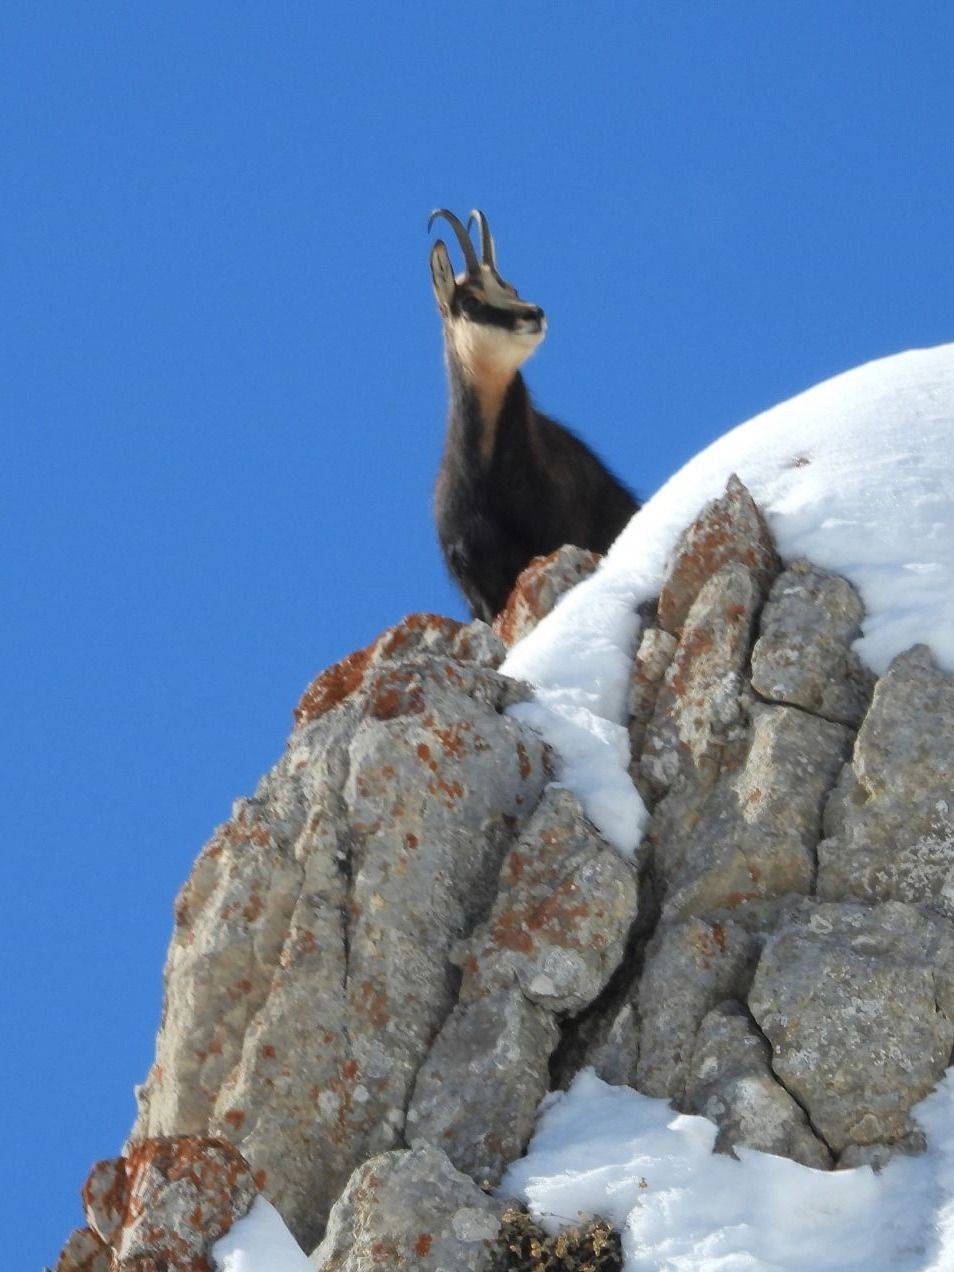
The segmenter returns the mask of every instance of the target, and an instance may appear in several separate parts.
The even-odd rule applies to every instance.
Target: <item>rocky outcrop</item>
[[[213,1272],[215,1267],[212,1245],[248,1212],[257,1193],[256,1181],[241,1154],[228,1142],[211,1138],[182,1137],[146,1140],[123,1157],[95,1164],[81,1193],[88,1226],[73,1233],[61,1255],[56,1272],[154,1272],[159,1269],[181,1272]]]
[[[257,1189],[277,1210],[318,1267],[499,1267],[501,1204],[486,1192],[527,1143],[540,1099],[584,1066],[715,1121],[719,1152],[750,1146],[820,1168],[884,1161],[921,1143],[908,1114],[948,1066],[954,1041],[954,682],[920,646],[900,656],[876,683],[851,650],[864,614],[851,584],[806,562],[780,563],[764,520],[736,478],[684,534],[635,652],[630,698],[631,772],[653,815],[634,865],[609,848],[570,792],[553,786],[550,756],[539,738],[506,713],[530,691],[498,671],[507,643],[526,632],[596,561],[572,548],[530,566],[496,629],[417,614],[320,675],[303,695],[286,753],[202,851],[178,901],[155,1064],[139,1094],[139,1115],[123,1160],[97,1166],[85,1193],[89,1226],[70,1237],[60,1272],[106,1272],[112,1258],[153,1258],[134,1243],[132,1210],[184,1232],[188,1192],[165,1163],[193,1142],[243,1165],[222,1217],[203,1200],[195,1258],[208,1258],[209,1233],[246,1210]],[[206,1266],[167,1252],[168,1269]]]
[[[306,1248],[317,1243],[330,1206],[357,1164],[400,1143],[415,1076],[455,1002],[459,974],[450,954],[491,910],[500,861],[538,800],[548,775],[543,745],[502,711],[527,692],[492,669],[503,650],[488,632],[424,617],[411,618],[375,643],[349,693],[337,692],[346,677],[324,673],[305,695],[287,751],[277,766],[204,849],[177,903],[176,926],[166,972],[166,1003],[154,1066],[140,1095],[140,1116],[131,1138],[208,1131],[233,1141],[263,1180],[263,1189]]]

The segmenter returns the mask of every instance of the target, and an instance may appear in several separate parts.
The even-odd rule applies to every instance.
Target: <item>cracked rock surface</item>
[[[472,1272],[490,1268],[506,1202],[483,1193],[467,1175],[458,1172],[440,1149],[424,1146],[406,1152],[396,1151],[373,1157],[356,1170],[330,1213],[326,1236],[312,1257],[314,1266],[328,1272],[379,1272],[380,1268]]]
[[[415,614],[317,677],[302,697],[285,754],[201,852],[177,902],[155,1062],[138,1094],[139,1113],[123,1157],[97,1165],[84,1192],[88,1225],[68,1238],[58,1272],[142,1271],[153,1254],[134,1245],[129,1198],[135,1193],[138,1231],[163,1233],[166,1272],[205,1270],[210,1233],[245,1212],[257,1191],[272,1202],[317,1268],[489,1268],[503,1206],[481,1189],[524,1151],[541,1097],[568,1084],[581,1066],[716,1122],[719,1152],[750,1146],[823,1169],[884,1161],[923,1146],[909,1113],[950,1064],[954,1035],[954,681],[922,646],[902,653],[876,682],[852,651],[864,610],[850,583],[807,562],[779,562],[767,525],[737,477],[684,534],[670,562],[657,607],[645,607],[629,698],[630,771],[653,816],[634,865],[609,849],[570,792],[551,785],[553,766],[541,739],[504,713],[531,690],[499,673],[507,642],[526,632],[597,561],[571,547],[531,566],[496,628]],[[225,1192],[207,1177],[222,1219],[189,1225],[182,1174],[172,1142],[233,1172]],[[131,1188],[129,1164],[152,1154],[163,1167]]]

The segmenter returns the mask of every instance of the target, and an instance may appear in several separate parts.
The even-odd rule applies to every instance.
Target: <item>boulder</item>
[[[745,997],[759,950],[758,939],[731,922],[692,920],[660,926],[648,946],[639,995],[640,1047],[636,1076],[636,1088],[651,1096],[666,1097],[683,1102],[699,1026],[713,1007],[727,998]]]
[[[942,672],[925,646],[919,646],[897,657],[877,685],[872,705],[857,738],[851,765],[846,768],[826,810],[826,837],[818,846],[818,892],[825,899],[849,898],[871,903],[893,899],[929,906],[954,918],[954,676]]]
[[[555,786],[547,791],[519,840],[505,858],[492,912],[470,939],[463,961],[462,1001],[469,1001],[492,988],[518,983],[525,996],[554,1012],[578,1012],[598,995],[621,960],[630,927],[637,917],[638,883],[634,868],[608,847],[584,815],[574,794]]]
[[[737,1144],[790,1158],[817,1169],[831,1168],[832,1154],[812,1130],[805,1113],[775,1077],[770,1066],[771,1049],[738,1002],[723,1002],[707,1014],[699,1027],[692,1056],[685,1103],[687,1110],[706,1116],[720,1128],[714,1148],[719,1152],[731,1152]]]
[[[854,587],[842,577],[825,572],[802,560],[791,565],[775,580],[761,618],[760,635],[752,654],[752,688],[761,696],[772,701],[794,705],[818,715],[857,728],[868,708],[875,678],[853,651],[850,644],[860,635],[864,608]]]
[[[57,1263],[58,1272],[214,1272],[213,1244],[247,1214],[259,1190],[251,1170],[241,1154],[229,1142],[206,1137],[187,1136],[146,1140],[122,1158],[101,1161],[93,1167],[82,1192],[88,1228],[73,1232]]]
[[[772,1067],[784,1085],[806,1111],[813,1127],[836,1155],[851,1145],[893,1143],[912,1133],[909,1110],[931,1090],[949,1064],[954,1039],[954,930],[948,920],[928,917],[914,907],[893,901],[873,907],[847,903],[806,903],[790,922],[766,941],[747,1002],[757,1022],[772,1045]]]
[[[316,1244],[329,1208],[358,1162],[399,1144],[413,1083],[432,1042],[454,1006],[459,975],[451,953],[491,909],[502,859],[549,778],[543,743],[502,712],[527,690],[488,667],[489,631],[406,620],[377,642],[356,686],[338,702],[302,715],[281,761],[203,852],[181,896],[166,974],[166,999],[155,1064],[140,1095],[140,1114],[132,1141],[159,1134],[212,1132],[236,1143],[258,1174],[262,1189],[304,1247]]]
[[[356,1169],[330,1213],[326,1235],[311,1258],[315,1268],[328,1272],[398,1272],[399,1268],[424,1272],[489,1272],[507,1202],[489,1196],[455,1168],[441,1150],[426,1145],[407,1151],[395,1151],[373,1157]]]

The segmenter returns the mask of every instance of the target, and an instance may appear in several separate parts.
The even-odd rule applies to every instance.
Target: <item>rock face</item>
[[[321,1268],[492,1268],[503,1206],[484,1191],[525,1148],[540,1099],[590,1063],[607,1082],[628,1083],[717,1123],[719,1152],[750,1146],[820,1168],[882,1162],[921,1143],[909,1114],[950,1063],[954,1034],[954,685],[921,646],[902,654],[876,683],[851,650],[864,614],[851,584],[804,561],[782,564],[749,492],[735,479],[684,534],[635,652],[630,697],[631,772],[653,816],[635,866],[609,849],[570,792],[551,786],[551,760],[540,739],[505,713],[530,690],[498,673],[506,645],[524,633],[597,561],[570,547],[528,568],[496,629],[416,614],[319,676],[301,698],[287,752],[202,851],[178,899],[155,1062],[139,1094],[139,1115],[123,1158],[96,1166],[84,1192],[89,1226],[69,1238],[58,1272],[205,1268],[212,1239],[263,1193]]]
[[[542,743],[501,712],[526,691],[492,670],[503,650],[488,632],[424,618],[410,619],[375,643],[350,694],[329,696],[325,686],[345,679],[325,673],[305,694],[297,728],[281,761],[204,849],[177,903],[176,926],[166,972],[166,1004],[154,1066],[140,1095],[140,1115],[132,1137],[211,1131],[236,1143],[263,1181],[263,1190],[307,1248],[321,1235],[328,1209],[356,1164],[399,1143],[416,1072],[454,1005],[459,975],[450,951],[490,911],[502,856],[532,810],[548,777]]]

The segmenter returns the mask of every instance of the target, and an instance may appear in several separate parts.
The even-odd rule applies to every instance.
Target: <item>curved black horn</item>
[[[481,245],[483,262],[497,272],[497,267],[494,241],[486,215],[479,209],[474,208],[471,212],[468,219],[468,233],[472,223],[476,222],[479,227],[481,239]]]
[[[428,222],[429,231],[435,219],[439,217],[446,219],[453,229],[465,258],[468,275],[475,276],[479,275],[480,267],[475,252],[473,243],[466,229],[459,219],[449,210],[442,208],[436,208],[430,215]]]

